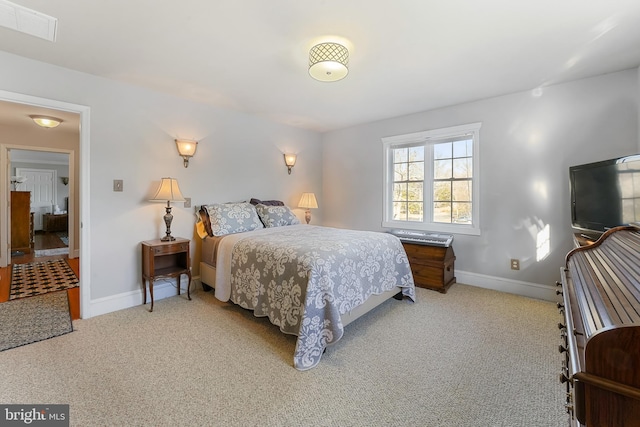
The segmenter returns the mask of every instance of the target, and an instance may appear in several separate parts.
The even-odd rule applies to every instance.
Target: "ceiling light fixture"
[[[330,42],[318,44],[312,47],[309,53],[309,74],[315,79],[320,81],[329,82],[337,81],[343,79],[348,73],[349,52],[347,48],[341,44]]]
[[[60,125],[64,121],[61,119],[49,116],[37,115],[30,115],[29,117],[38,125],[47,129],[54,128]]]

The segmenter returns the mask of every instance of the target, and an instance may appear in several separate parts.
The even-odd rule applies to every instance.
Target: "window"
[[[476,123],[454,127],[383,138],[384,156],[384,212],[383,227],[479,235],[478,162],[479,130],[482,124]]]

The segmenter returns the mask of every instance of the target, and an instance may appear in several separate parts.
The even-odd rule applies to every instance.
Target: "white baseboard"
[[[91,305],[90,312],[92,317],[136,306],[141,306],[143,301],[142,289],[127,292],[107,297],[91,300]],[[176,284],[176,280],[171,280],[173,281],[160,283],[158,282],[154,284],[154,302],[177,295]],[[187,299],[186,281],[184,278],[183,280],[180,295]],[[199,276],[192,278],[191,290],[200,285]],[[149,310],[151,300],[147,286],[147,305],[146,310]]]
[[[553,302],[557,302],[556,287],[552,286],[514,280],[457,270],[455,274],[458,283],[490,289]],[[91,312],[92,317],[124,309],[142,305],[142,289],[108,297],[91,300]],[[175,281],[154,284],[154,300],[156,301],[176,295]],[[200,276],[192,277],[192,290],[201,286]],[[184,279],[180,295],[186,294]],[[147,294],[147,305],[150,306],[150,296]]]
[[[558,297],[556,294],[556,287],[551,285],[545,285],[528,282],[507,279],[475,273],[456,270],[455,273],[457,283],[458,283],[515,294],[527,297],[554,302],[558,302]]]

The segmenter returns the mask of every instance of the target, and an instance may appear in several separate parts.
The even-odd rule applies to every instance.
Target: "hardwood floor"
[[[66,259],[68,263],[78,277],[80,279],[79,262],[79,258],[68,259],[68,255],[62,255],[35,257],[33,252],[30,254],[18,255],[11,258],[11,264],[21,264],[33,262],[39,262],[58,259]],[[58,236],[54,233],[48,233],[36,232],[34,242],[34,250],[62,248],[66,246]],[[0,268],[0,304],[9,300],[11,278],[11,265],[4,268]],[[80,315],[79,292],[79,286],[68,290],[67,291],[69,299],[71,316],[73,320],[79,319]]]

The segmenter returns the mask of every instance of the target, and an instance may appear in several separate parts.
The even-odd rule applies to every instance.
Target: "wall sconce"
[[[298,207],[306,209],[305,214],[305,220],[308,225],[311,219],[311,215],[310,208],[317,209],[318,207],[317,201],[314,193],[303,193],[299,202]]]
[[[284,160],[286,165],[288,169],[288,174],[291,174],[291,170],[294,165],[295,165],[297,156],[295,155],[297,154],[284,154]]]
[[[166,235],[160,241],[171,241],[175,240],[175,237],[171,236],[171,223],[173,218],[172,211],[171,202],[186,202],[180,190],[177,180],[172,178],[162,178],[161,183],[156,193],[149,201],[156,202],[166,202],[167,204],[165,208],[166,210],[164,217],[166,228]]]
[[[68,177],[61,177],[61,180],[62,182],[65,186],[68,185],[69,179]]]
[[[179,155],[183,157],[184,161],[184,167],[187,168],[189,163],[189,159],[195,154],[197,147],[198,142],[193,140],[182,140],[176,139],[175,141]]]
[[[54,128],[60,125],[64,121],[61,119],[49,116],[37,115],[30,115],[29,117],[38,125],[47,129]]]

